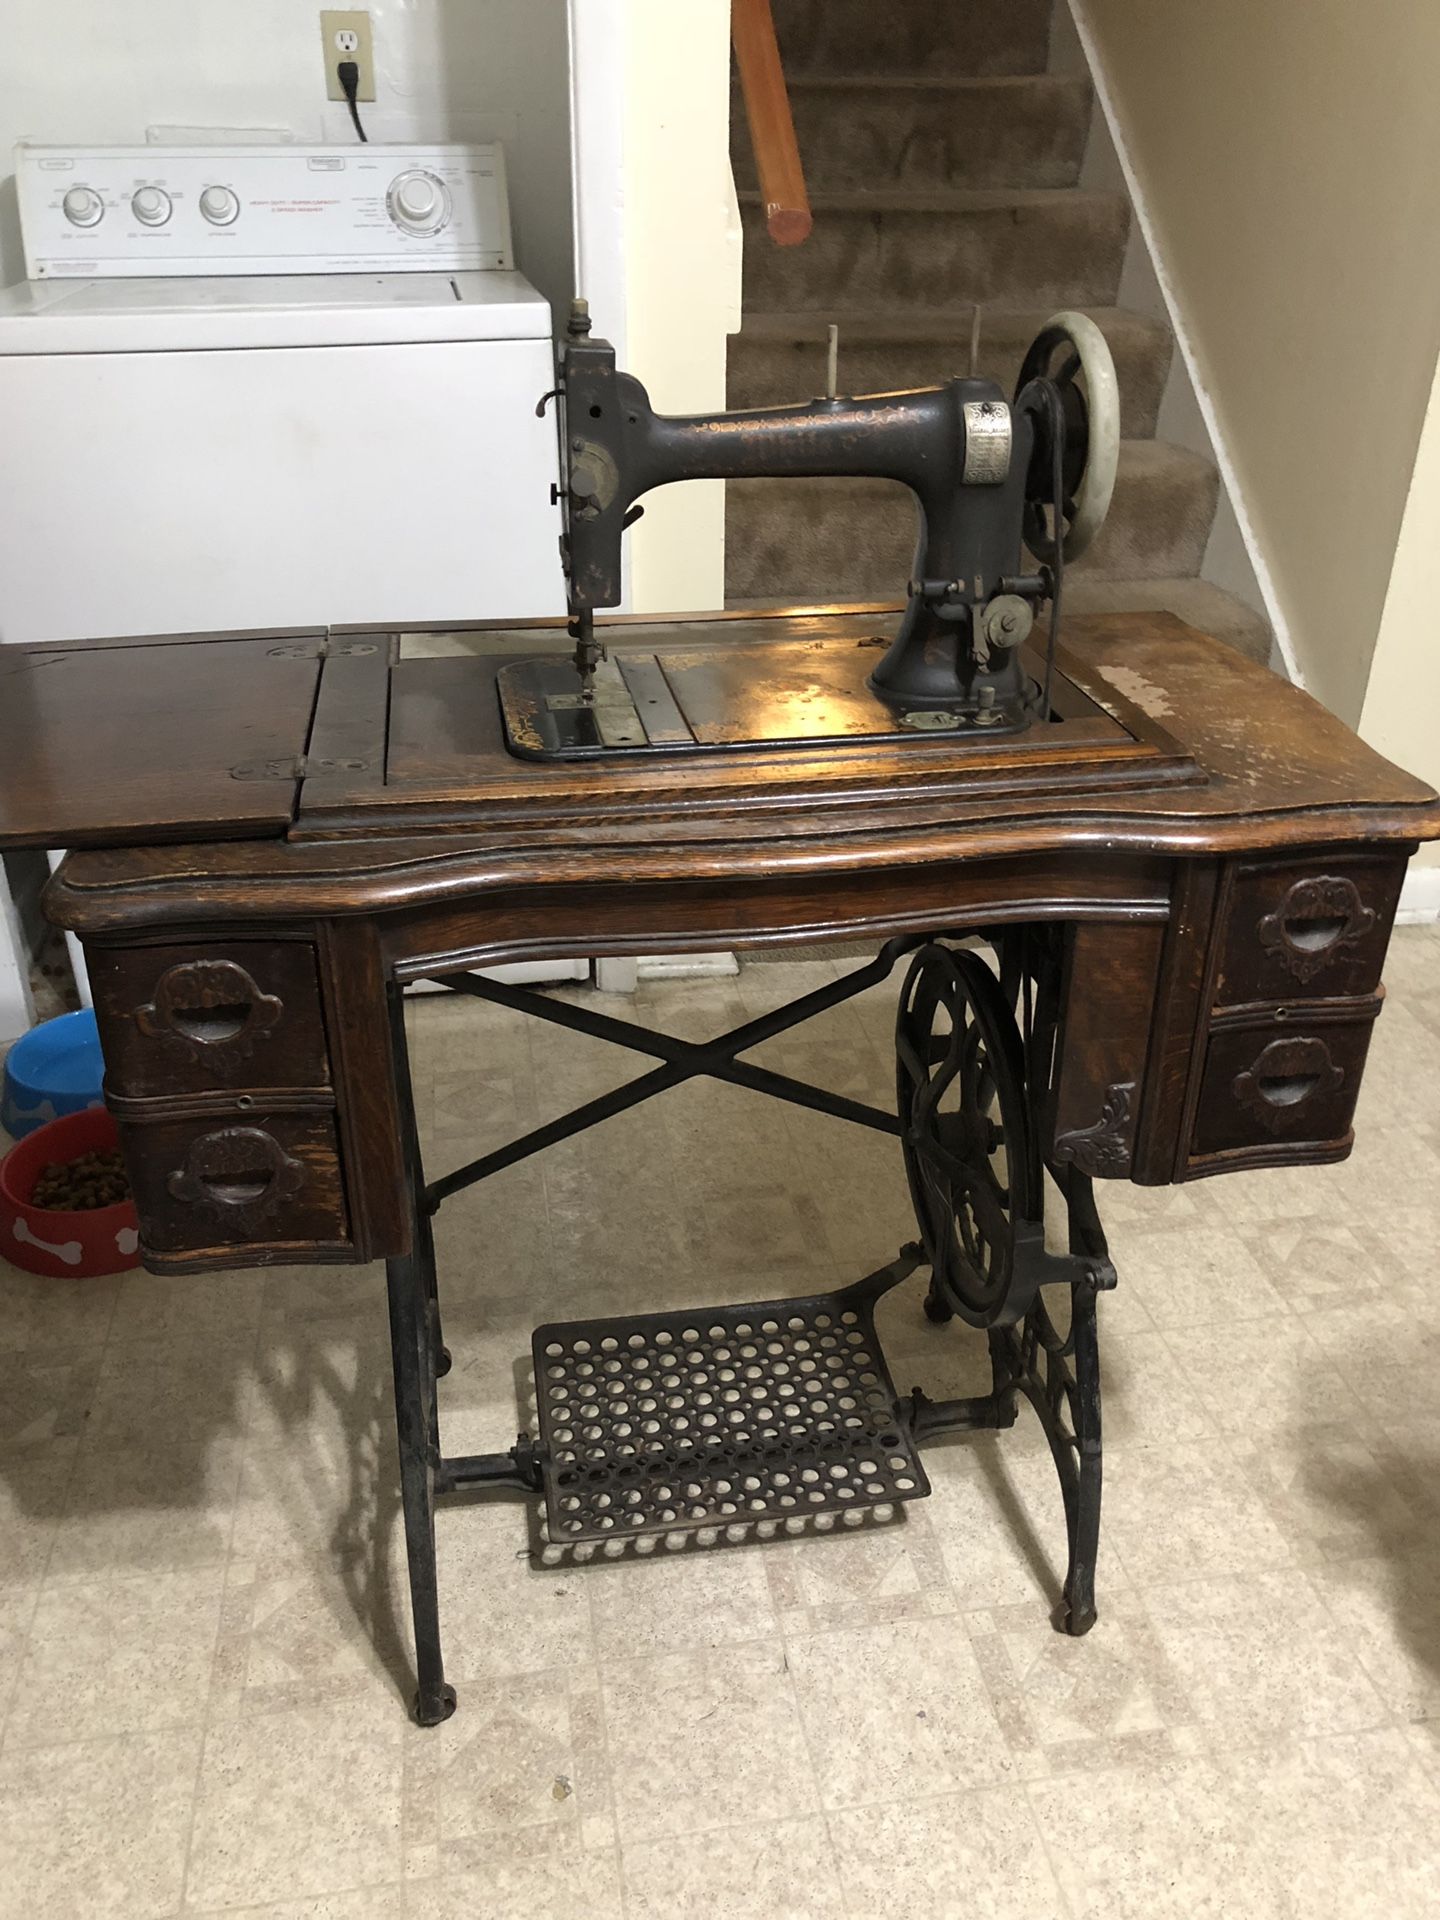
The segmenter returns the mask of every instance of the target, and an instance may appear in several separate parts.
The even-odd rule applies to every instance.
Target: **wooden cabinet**
[[[1405,869],[1405,860],[1343,853],[1316,862],[1272,861],[1239,863],[1231,874],[1214,994],[1217,1006],[1296,997],[1362,995],[1377,987]]]
[[[1224,1155],[1224,1164],[1264,1164],[1295,1159],[1334,1159],[1350,1151],[1351,1123],[1379,998],[1259,1009],[1232,1020],[1212,1020],[1199,1084],[1190,1143],[1190,1167],[1208,1172],[1207,1162]]]
[[[1192,1055],[1177,1178],[1191,1178],[1240,1168],[1328,1162],[1348,1156],[1353,1140],[1351,1125],[1374,1021],[1381,1010],[1380,978],[1406,862],[1348,849],[1299,858],[1234,861],[1220,875],[1203,1004]]]
[[[110,1091],[124,1098],[158,1097],[225,1087],[328,1088],[331,1078],[314,943],[304,940],[268,939],[120,948],[93,955],[90,972]]]
[[[316,944],[311,938],[277,936],[90,948],[89,963],[106,1066],[106,1098],[118,1122],[148,1264],[170,1270],[263,1263],[291,1258],[356,1258]]]
[[[305,1257],[343,1254],[350,1240],[334,1113],[285,1109],[257,1098],[241,1108],[181,1118],[161,1113],[138,1118],[132,1108],[120,1116],[121,1136],[148,1254],[180,1256],[166,1265],[207,1264],[238,1264],[236,1250],[280,1260],[303,1249]]]

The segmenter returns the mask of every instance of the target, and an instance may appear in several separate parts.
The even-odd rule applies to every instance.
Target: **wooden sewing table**
[[[1090,1625],[1101,1481],[1095,1294],[1114,1282],[1090,1185],[1096,1177],[1159,1185],[1230,1171],[1344,1158],[1407,856],[1440,829],[1437,796],[1370,750],[1309,697],[1165,614],[1068,620],[1052,725],[964,746],[941,734],[888,742],[846,737],[842,711],[835,741],[549,765],[506,752],[494,682],[502,656],[564,641],[555,631],[480,632],[467,656],[404,658],[393,634],[347,631],[0,649],[0,846],[70,846],[46,910],[83,939],[147,1267],[160,1272],[386,1259],[422,1722],[448,1714],[435,1589],[433,1510],[437,1493],[485,1484],[545,1495],[550,1542],[579,1556],[696,1527],[731,1537],[793,1533],[926,1491],[920,1444],[955,1427],[1008,1425],[1023,1395],[1041,1417],[1059,1470],[1072,1550],[1063,1625]],[[430,1217],[447,1193],[695,1073],[709,1073],[901,1136],[923,1243],[841,1294],[546,1329],[536,1339],[540,1431],[505,1454],[457,1458],[442,1453],[436,1380],[444,1371]],[[426,1186],[416,1137],[398,996],[406,982],[432,977],[658,1057],[640,1081]],[[757,947],[859,935],[883,949],[871,967],[712,1044],[682,1042],[467,971],[518,959]],[[612,647],[697,657],[718,647],[751,721],[807,695],[807,659],[874,645],[894,616],[869,609],[610,625]],[[910,957],[899,1022],[899,1118],[746,1063],[745,1051]],[[958,1310],[989,1337],[994,1392],[965,1402],[897,1396],[873,1335],[874,1298],[928,1258],[932,1318],[955,1312],[954,1274],[981,1271]],[[1070,1255],[1046,1254],[1039,1216],[1047,1177],[1068,1214]],[[955,937],[978,931],[1000,956],[998,981]],[[1007,1131],[1005,1181],[974,1176]],[[1057,1284],[1071,1296],[1068,1318],[1045,1305]]]

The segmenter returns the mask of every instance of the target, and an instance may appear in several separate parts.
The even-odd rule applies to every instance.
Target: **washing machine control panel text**
[[[373,147],[143,147],[92,149],[22,146],[16,149],[16,175],[28,277],[108,277],[507,268],[513,267],[503,155],[499,146]]]

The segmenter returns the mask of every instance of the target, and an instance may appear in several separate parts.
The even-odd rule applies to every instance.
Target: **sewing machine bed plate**
[[[496,676],[508,747],[521,758],[578,759],[638,751],[693,752],[871,740],[902,740],[929,732],[976,739],[1012,733],[996,711],[980,716],[919,709],[901,714],[874,695],[866,684],[867,674],[885,643],[883,636],[783,643],[749,650],[741,657],[723,646],[655,653],[618,648],[598,669],[590,697],[583,697],[572,663],[551,655],[506,663]],[[1027,662],[1038,702],[1038,662]]]
[[[636,817],[679,806],[692,815],[739,805],[751,813],[798,802],[812,810],[839,799],[923,789],[932,797],[1061,796],[1193,786],[1206,781],[1196,756],[1137,704],[1086,684],[1082,668],[1060,648],[1051,722],[1017,733],[872,731],[883,712],[863,684],[875,654],[866,643],[894,631],[899,608],[641,622],[623,619],[604,623],[612,659],[661,680],[652,663],[662,659],[675,705],[671,729],[686,738],[666,748],[622,749],[572,760],[515,754],[507,741],[502,693],[506,675],[543,657],[560,698],[573,698],[577,686],[563,625],[478,629],[452,651],[411,653],[403,638],[396,654],[327,660],[293,839],[407,831],[411,824],[458,832],[511,819],[536,822],[551,809]],[[811,738],[804,713],[823,704],[835,733]]]

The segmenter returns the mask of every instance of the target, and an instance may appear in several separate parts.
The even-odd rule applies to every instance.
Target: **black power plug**
[[[337,76],[348,106],[350,116],[359,139],[363,143],[369,143],[360,119],[357,102],[359,79],[359,64],[352,60],[340,61],[337,67]]]

